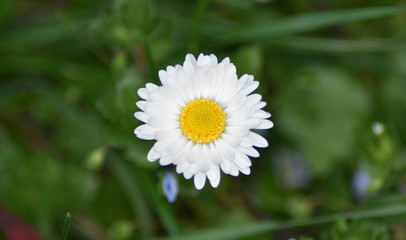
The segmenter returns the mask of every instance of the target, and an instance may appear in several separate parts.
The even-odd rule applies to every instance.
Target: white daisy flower
[[[259,153],[254,147],[264,148],[268,146],[267,140],[250,129],[268,129],[273,127],[273,123],[267,119],[272,115],[262,110],[266,103],[260,99],[263,97],[259,94],[252,93],[259,85],[252,75],[244,75],[238,79],[236,72],[236,68],[227,57],[219,63],[215,55],[206,55],[200,54],[197,61],[193,55],[187,54],[183,65],[169,66],[164,70],[159,70],[159,76],[162,86],[147,82],[146,87],[138,90],[138,95],[143,99],[135,104],[142,110],[134,114],[136,118],[145,123],[137,127],[134,132],[138,138],[148,140],[157,140],[146,157],[151,162],[158,160],[161,166],[172,164],[176,165],[176,172],[183,175],[186,179],[194,178],[194,186],[199,190],[203,188],[207,178],[215,189],[220,183],[220,169],[226,174],[237,176],[241,173],[249,175],[251,164],[250,157],[259,157]]]

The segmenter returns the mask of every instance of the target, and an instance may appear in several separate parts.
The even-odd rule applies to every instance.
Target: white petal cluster
[[[218,187],[220,180],[220,170],[233,176],[238,176],[240,172],[246,175],[250,174],[251,161],[249,157],[258,157],[259,153],[254,147],[264,148],[268,146],[267,140],[258,134],[249,130],[254,129],[268,129],[273,127],[273,123],[268,119],[272,114],[261,110],[266,104],[260,94],[252,93],[259,85],[252,75],[244,75],[238,79],[236,72],[236,68],[227,57],[219,63],[215,55],[206,55],[200,54],[197,61],[193,55],[187,54],[183,65],[169,66],[164,70],[158,71],[162,87],[148,82],[145,87],[138,90],[138,94],[143,100],[137,102],[136,104],[140,110],[134,114],[136,118],[145,123],[137,127],[134,132],[138,138],[148,140],[157,140],[148,153],[147,159],[152,162],[158,160],[161,166],[172,164],[176,165],[176,172],[183,175],[186,179],[194,178],[194,185],[199,190],[203,188],[207,177],[213,187]],[[190,102],[199,99],[211,99],[222,107],[226,116],[226,125],[220,137],[210,143],[197,143],[192,141],[184,135],[180,126],[180,115],[184,107]]]

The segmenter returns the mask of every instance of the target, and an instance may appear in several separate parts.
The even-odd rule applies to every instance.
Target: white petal
[[[173,163],[173,159],[172,157],[164,156],[166,157],[161,157],[159,161],[159,164],[162,166],[166,166]]]
[[[156,117],[150,117],[148,120],[148,124],[153,127],[158,128],[173,128],[173,129],[178,127],[180,123],[174,120],[162,118]]]
[[[190,76],[192,76],[195,70],[194,65],[189,61],[185,61],[183,65],[183,68],[186,73]]]
[[[259,82],[255,81],[253,81],[251,82],[245,86],[244,87],[239,93],[242,94],[247,95],[251,93],[256,89],[258,88],[259,84]]]
[[[170,144],[170,141],[169,141],[157,141],[154,145],[155,151],[156,151],[162,154],[165,153],[165,150],[169,142]]]
[[[219,152],[217,150],[213,144],[211,144],[208,152],[209,157],[213,164],[218,165],[222,163],[223,159],[223,158]]]
[[[205,84],[204,80],[201,75],[203,74],[201,72],[204,70],[201,68],[197,68],[194,75],[193,82],[193,99],[199,99],[202,97],[201,94],[201,90]]]
[[[253,141],[253,145],[257,147],[263,148],[268,147],[269,144],[268,144],[267,140],[260,135],[256,133],[252,132],[251,131],[248,137]]]
[[[207,172],[207,176],[209,180],[211,185],[213,188],[217,188],[220,182],[221,175],[220,172],[219,166],[215,165],[211,165],[211,167],[209,171]]]
[[[237,88],[237,76],[235,72],[235,66],[233,65],[227,69],[222,80],[219,90],[215,96],[216,101],[221,105],[224,106],[234,97],[236,88]]]
[[[161,153],[160,155],[159,153],[155,151],[154,147],[152,147],[148,153],[147,156],[147,160],[151,162],[153,162],[157,160],[161,157]]]
[[[241,138],[241,142],[240,146],[245,147],[252,147],[254,144],[252,140],[247,136],[248,137],[245,137]]]
[[[211,67],[204,70],[200,73],[202,75],[200,76],[203,80],[201,86],[201,97],[204,98],[210,98],[211,94],[211,89],[214,84],[213,82],[215,79],[216,75],[215,68]]]
[[[245,102],[246,98],[246,96],[242,95],[236,95],[227,105],[225,109],[224,109],[227,115],[228,114],[233,113],[235,111],[240,110]]]
[[[244,169],[240,169],[240,172],[246,175],[249,175],[251,172],[250,167],[248,167]]]
[[[252,77],[253,80],[253,76],[251,75],[246,74],[242,75],[238,80],[237,91],[239,93],[240,91],[244,86],[247,82],[250,77]],[[247,95],[246,93],[245,95]]]
[[[248,96],[247,97],[244,105],[244,109],[245,108],[253,106],[261,101],[262,97],[260,94],[252,94]]]
[[[218,64],[218,60],[216,56],[214,54],[210,54],[209,56],[211,60],[211,64],[213,65],[217,65]]]
[[[163,86],[167,86],[168,84],[168,73],[164,70],[160,70],[158,73],[159,78]]]
[[[159,87],[155,84],[151,83],[147,83],[146,86],[146,90],[147,88],[148,92],[152,92],[157,90]]]
[[[272,121],[268,120],[262,120],[260,124],[254,128],[259,129],[269,129],[273,127],[274,125]]]
[[[201,167],[200,163],[201,159],[200,161],[200,157],[197,157],[196,162],[190,164],[190,167],[188,169],[189,172],[193,175],[197,174],[200,170],[200,165]]]
[[[262,101],[258,102],[260,103],[255,104],[252,108],[256,110],[256,109],[260,109],[266,106],[266,102]]]
[[[147,101],[138,101],[137,100],[136,105],[140,110],[144,110],[147,104]]]
[[[176,167],[176,172],[179,174],[183,173],[190,165],[187,161],[182,161],[184,162],[180,162]]]
[[[158,89],[158,93],[165,99],[169,102],[173,103],[179,106],[182,106],[184,103],[180,96],[174,91],[173,92],[172,88],[166,87],[161,87]]]
[[[179,139],[182,135],[182,133],[180,129],[160,129],[154,132],[154,138],[159,141],[168,141],[172,139]]]
[[[181,136],[181,137],[169,143],[166,148],[166,152],[170,155],[173,155],[177,153],[183,148],[185,147],[188,141],[185,137]]]
[[[196,61],[195,57],[191,54],[187,54],[185,58],[185,62],[189,62],[194,66],[196,65]]]
[[[249,167],[252,165],[251,161],[247,156],[247,155],[238,151],[237,152],[235,158],[233,159],[234,163],[238,166],[239,169]]]
[[[229,174],[233,176],[238,176],[239,174],[239,170],[237,166],[232,162],[230,162],[230,167],[231,165],[230,169],[230,173]]]
[[[177,165],[181,163],[182,162],[187,162],[186,158],[186,154],[190,149],[190,142],[187,143],[185,147],[184,147],[177,153],[173,156],[172,155],[173,159],[173,162],[171,162],[175,165]]]
[[[214,142],[214,143],[218,152],[225,158],[228,159],[233,159],[235,154],[235,152],[233,148],[232,148],[226,143],[221,139],[219,139]]]
[[[263,119],[271,117],[271,114],[265,111],[261,110],[257,110],[252,116],[254,118],[265,118]]]
[[[144,111],[148,116],[152,117],[165,118],[173,120],[177,120],[179,119],[179,115],[181,111],[179,106],[168,104],[164,101],[157,101],[147,105]]]
[[[193,99],[194,95],[192,89],[194,81],[194,69],[192,74],[191,72],[190,74],[186,72],[186,69],[179,69],[176,74],[176,78],[177,82],[176,87],[172,89],[176,89],[177,93],[180,97],[184,103],[189,101]]]
[[[224,132],[221,136],[221,139],[231,147],[234,148],[240,145],[241,141],[242,140],[238,137],[236,137],[232,135],[225,133]]]
[[[208,151],[208,147],[206,145],[202,145],[202,150],[200,154],[201,155],[200,160],[200,171],[204,173],[206,173],[210,168],[212,164],[211,165],[211,160],[209,158]]]
[[[184,178],[186,179],[190,179],[194,174],[192,174],[192,172],[188,169],[190,168],[186,169],[183,173]]]
[[[230,62],[230,61],[229,57],[227,57],[223,59],[221,63],[225,64],[229,64]]]
[[[229,174],[231,170],[232,166],[231,165],[231,161],[227,160],[223,161],[220,165],[221,169],[225,174]]]
[[[250,132],[248,128],[241,126],[226,126],[225,131],[228,134],[233,136],[240,137],[247,136],[249,133]]]
[[[137,93],[142,99],[146,100],[150,99],[148,97],[148,92],[146,88],[141,88],[139,89],[138,89]]]
[[[171,66],[167,66],[166,71],[168,74],[168,78],[169,76],[173,77],[176,76],[176,72],[177,72],[175,68],[176,67]]]
[[[246,109],[241,109],[232,113],[233,114],[228,114],[227,124],[230,125],[241,125],[241,123],[247,120],[252,114],[253,113],[253,109],[249,108],[244,108]]]
[[[201,190],[204,186],[206,181],[206,174],[205,174],[201,172],[200,172],[195,175],[194,176],[194,184],[197,190]]]
[[[146,124],[145,124],[138,126],[134,131],[134,132],[138,138],[146,140],[152,140],[154,139],[153,134],[155,130],[156,129],[154,129]]]
[[[198,159],[199,155],[199,144],[196,144],[192,145],[190,149],[186,155],[186,160],[191,163],[195,163]]]
[[[145,123],[147,122],[149,117],[148,116],[148,115],[143,112],[139,111],[140,112],[135,112],[134,115],[134,117],[141,121]]]
[[[255,149],[252,147],[248,147],[250,148],[240,146],[240,147],[237,148],[237,150],[241,151],[243,153],[247,154],[248,156],[255,157],[259,157],[259,152]]]
[[[246,127],[250,129],[255,129],[253,128],[259,129],[258,126],[260,126],[261,122],[262,122],[261,119],[251,118],[252,119],[248,119],[238,124],[245,127]]]

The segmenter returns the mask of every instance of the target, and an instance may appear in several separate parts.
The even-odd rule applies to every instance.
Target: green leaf
[[[313,218],[304,220],[299,220],[279,223],[268,221],[259,221],[236,226],[212,228],[187,234],[179,235],[167,238],[158,238],[161,240],[199,240],[214,239],[218,240],[237,239],[248,238],[256,235],[274,231],[284,229],[301,227],[319,224],[329,223],[341,220],[350,219],[362,219],[383,217],[405,215],[406,213],[406,205],[404,204],[398,205],[390,206],[344,214],[338,214]]]
[[[61,235],[60,240],[66,240],[68,235],[71,223],[71,216],[69,212],[67,212],[65,219],[63,230]]]
[[[406,12],[406,7],[376,7],[372,8],[363,8],[347,10],[335,10],[322,12],[318,12],[300,15],[256,26],[250,26],[246,28],[229,30],[220,35],[219,34],[219,39],[225,41],[230,41],[234,42],[239,41],[250,41],[267,40],[271,37],[279,35],[284,35],[313,30],[343,23],[364,20],[377,18],[396,14]]]

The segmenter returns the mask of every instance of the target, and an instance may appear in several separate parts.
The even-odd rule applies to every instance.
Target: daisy
[[[176,165],[176,172],[183,175],[186,179],[194,178],[194,184],[197,190],[203,189],[207,177],[212,187],[216,188],[220,181],[220,171],[233,176],[238,176],[240,172],[246,175],[250,174],[251,161],[249,157],[259,157],[259,153],[254,147],[264,148],[268,146],[267,140],[250,129],[268,129],[273,127],[273,123],[268,119],[272,114],[261,110],[266,104],[260,94],[251,93],[260,85],[252,75],[246,74],[239,78],[236,73],[236,68],[227,57],[219,63],[215,55],[206,55],[200,54],[196,61],[193,55],[187,54],[183,65],[169,66],[164,70],[158,71],[162,87],[148,82],[145,87],[138,90],[138,95],[143,99],[135,104],[142,110],[134,114],[136,118],[145,123],[137,127],[134,132],[138,138],[156,141],[147,155],[147,159],[152,162],[158,160],[161,166],[172,164]]]

